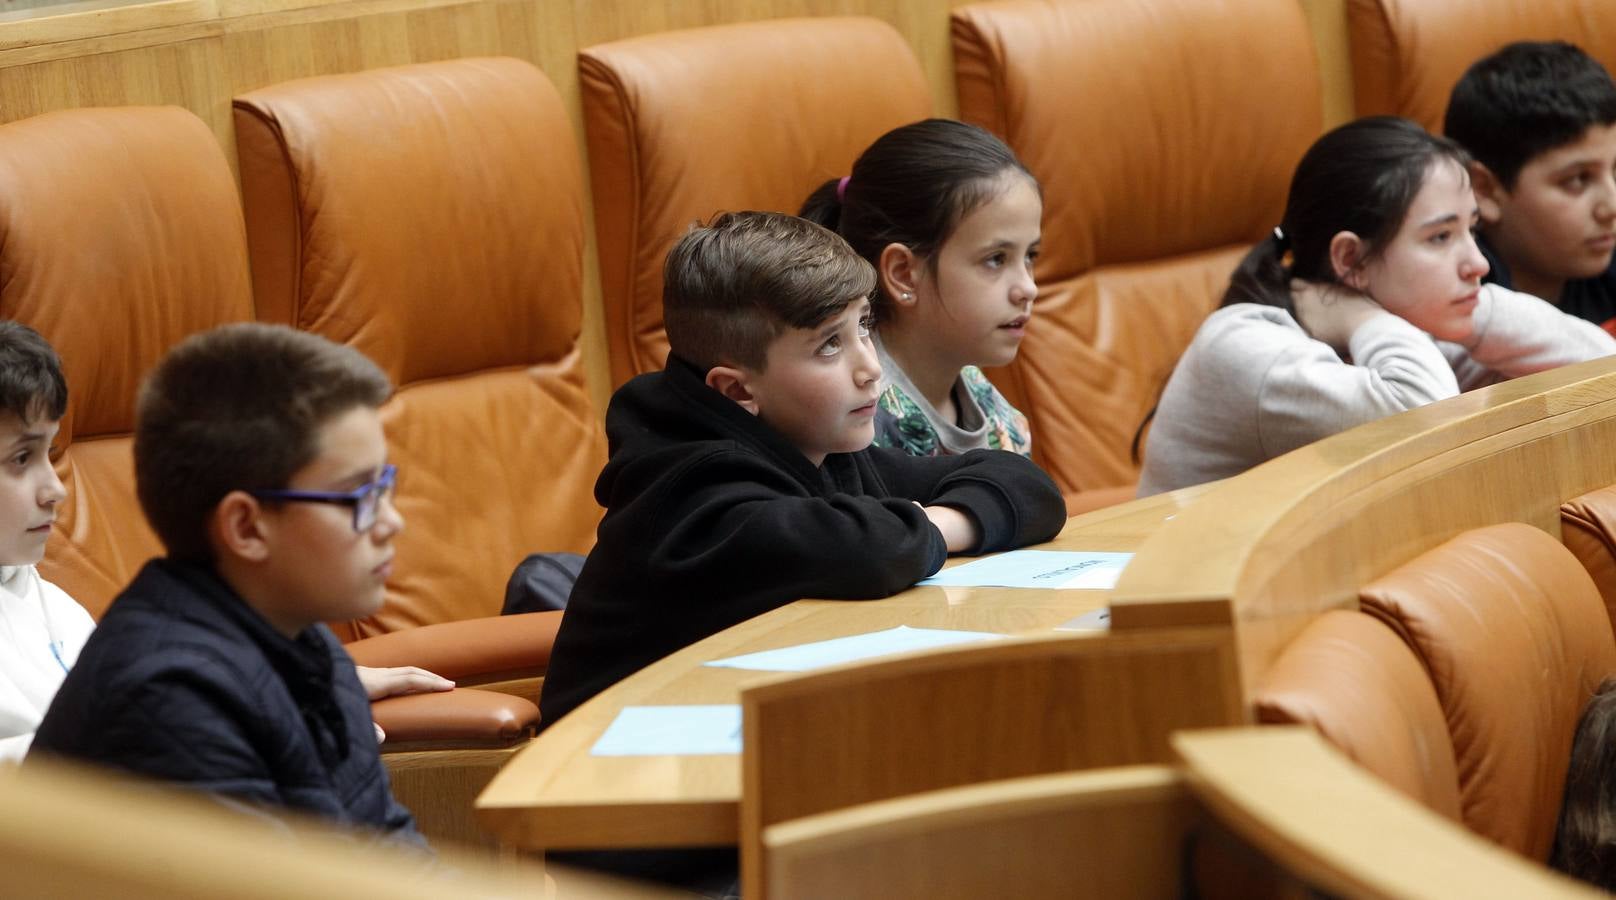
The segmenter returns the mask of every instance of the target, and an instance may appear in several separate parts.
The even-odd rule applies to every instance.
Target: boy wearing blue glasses
[[[143,511],[168,553],[148,563],[117,599],[85,645],[34,738],[34,752],[72,757],[203,790],[258,807],[287,807],[420,844],[410,813],[393,799],[371,730],[369,701],[349,657],[322,621],[364,617],[380,607],[402,518],[389,500],[394,481],[378,411],[392,390],[386,376],[358,351],[280,326],[240,323],[187,338],[157,365],[140,392],[134,446],[137,490]]]

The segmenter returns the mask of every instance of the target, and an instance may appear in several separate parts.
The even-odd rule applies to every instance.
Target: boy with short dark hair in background
[[[1602,64],[1566,42],[1523,42],[1511,44],[1472,65],[1452,91],[1444,123],[1445,134],[1465,147],[1474,157],[1470,172],[1481,220],[1478,243],[1492,268],[1483,280],[1542,297],[1564,311],[1616,332],[1616,169],[1616,84]]]

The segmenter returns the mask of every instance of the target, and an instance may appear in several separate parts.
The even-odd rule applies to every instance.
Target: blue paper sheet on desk
[[[1108,589],[1114,586],[1118,576],[1134,555],[1130,553],[1018,550],[987,557],[947,569],[917,583],[923,586],[997,586],[1021,588],[1083,589]]]
[[[741,707],[737,704],[716,705],[629,706],[623,708],[592,748],[591,754],[597,756],[689,755],[704,754],[738,754],[741,749]]]
[[[800,672],[892,654],[936,648],[997,638],[1001,635],[990,633],[920,628],[900,626],[891,629],[787,647],[707,662],[707,666],[783,672]]]

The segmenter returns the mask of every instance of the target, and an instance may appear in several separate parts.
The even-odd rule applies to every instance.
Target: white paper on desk
[[[998,586],[1020,588],[1078,589],[1108,589],[1114,586],[1119,576],[1132,557],[1132,553],[1018,550],[987,557],[945,570],[919,582],[919,586]]]
[[[741,749],[741,709],[738,704],[706,705],[631,706],[622,709],[592,748],[591,754],[597,756],[641,756],[719,754],[738,754]]]
[[[1060,631],[1084,632],[1097,631],[1108,631],[1110,627],[1110,608],[1103,608],[1088,612],[1055,626],[1053,630]]]
[[[706,662],[707,666],[783,672],[800,672],[892,654],[970,643],[1003,637],[999,634],[900,626],[887,630],[827,640]]]

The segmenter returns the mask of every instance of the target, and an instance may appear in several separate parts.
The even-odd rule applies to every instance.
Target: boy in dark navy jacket
[[[929,459],[871,446],[881,372],[870,336],[874,270],[832,231],[783,213],[729,213],[689,233],[670,251],[665,268],[664,316],[672,353],[663,371],[637,377],[615,393],[606,416],[610,458],[596,485],[596,498],[607,510],[560,627],[541,696],[542,722],[549,725],[611,684],[674,651],[751,617],[802,598],[867,599],[889,596],[938,571],[948,554],[1002,550],[1051,539],[1064,523],[1064,501],[1050,478],[1026,458],[997,449]]]
[[[176,347],[150,375],[139,397],[134,449],[137,490],[143,511],[168,553],[148,563],[113,604],[79,656],[41,724],[30,753],[70,757],[204,790],[254,807],[297,809],[413,844],[423,844],[409,812],[394,800],[379,756],[368,700],[349,657],[322,621],[364,617],[380,605],[402,519],[389,501],[394,479],[377,410],[392,391],[386,376],[361,353],[279,325],[240,324],[196,335]]]

